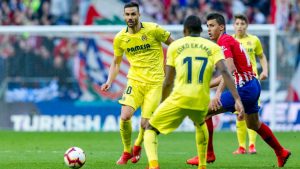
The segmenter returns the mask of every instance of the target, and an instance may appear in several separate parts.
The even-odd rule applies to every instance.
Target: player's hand
[[[110,89],[111,85],[112,84],[107,83],[103,83],[105,84],[102,84],[101,89],[101,91],[108,91]]]
[[[211,101],[209,106],[211,110],[216,111],[221,108],[222,105],[220,100],[220,96],[218,95],[216,95]]]
[[[238,111],[238,115],[237,116],[238,120],[243,120],[244,118],[245,113],[243,105],[240,99],[239,99],[235,101],[235,110]]]
[[[268,77],[268,73],[264,71],[262,72],[261,73],[259,78],[261,79],[259,80],[266,80]]]

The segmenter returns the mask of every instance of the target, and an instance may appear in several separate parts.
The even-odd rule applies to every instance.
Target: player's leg
[[[145,149],[148,160],[149,169],[152,169],[159,168],[158,157],[157,151],[158,147],[158,141],[157,137],[159,133],[157,130],[150,125],[146,128],[144,136],[144,143]]]
[[[207,114],[207,110],[202,111],[190,110],[188,111],[186,111],[189,117],[194,123],[196,130],[195,129],[196,135],[196,142],[198,158],[199,163],[198,168],[199,169],[206,169],[207,157],[208,136],[208,131],[207,126],[204,120]]]
[[[291,152],[283,147],[281,145],[277,139],[274,135],[270,128],[265,124],[259,121],[258,113],[254,113],[250,114],[246,114],[246,120],[248,128],[249,128],[256,131],[262,138],[274,151],[277,157],[278,161],[278,167],[283,167],[291,154]]]
[[[133,149],[133,156],[131,160],[132,163],[136,163],[140,160],[142,147],[141,148],[142,141],[143,143],[144,132],[150,118],[155,110],[158,106],[160,102],[161,98],[162,90],[162,85],[155,85],[147,84],[144,89],[144,98],[143,102],[141,106],[142,112],[141,117],[142,115],[141,124],[141,125],[138,136],[134,144]]]
[[[157,137],[158,133],[167,134],[171,132],[177,128],[181,123],[183,120],[185,116],[184,111],[180,108],[172,104],[172,102],[168,102],[169,98],[166,99],[155,111],[149,121],[149,125],[146,129],[144,136],[144,145],[149,165],[149,169],[155,169],[159,168],[158,159],[158,153],[157,149],[158,145]]]
[[[256,148],[256,144],[257,132],[255,130],[249,129],[247,127],[249,141],[249,145],[248,150],[249,154],[255,154],[257,153]],[[260,105],[260,100],[258,100],[258,105]]]
[[[141,117],[140,128],[139,127],[139,132],[138,136],[135,141],[134,146],[139,147],[142,145],[144,134],[145,129],[148,123],[148,120],[150,119]]]
[[[242,89],[244,93],[241,97],[242,98],[246,114],[245,117],[247,125],[248,128],[256,131],[269,146],[274,150],[278,160],[278,165],[279,167],[283,167],[291,154],[290,151],[283,148],[274,135],[270,128],[259,120],[258,112],[259,108],[258,104],[258,100],[260,93],[260,85],[257,79],[255,79],[251,81]],[[244,101],[243,99],[244,97],[245,99]]]
[[[146,126],[148,123],[148,119],[142,118],[141,117],[141,122],[139,130],[138,136],[135,141],[132,151],[133,158],[132,156],[131,161],[133,163],[137,163],[139,160],[141,156],[142,146],[141,147],[144,138],[144,134]]]
[[[204,122],[203,124],[196,124],[196,141],[198,158],[199,162],[198,169],[206,169],[206,161],[207,151],[208,137],[208,133],[207,126]]]
[[[212,117],[210,119],[209,117],[206,121],[206,123],[208,130],[209,135],[208,135],[209,137],[208,142],[207,157],[207,161],[208,163],[212,163],[214,162],[216,158],[214,153],[213,142],[213,135],[214,129]]]
[[[216,111],[213,110],[209,107],[208,113],[206,117],[206,122],[209,133],[208,147],[207,156],[207,163],[213,163],[216,159],[216,157],[214,153],[213,144],[213,123],[211,119],[212,116],[229,111],[232,112],[234,111],[234,99],[229,91],[227,91],[222,93],[221,98],[222,107],[220,107],[220,109]],[[192,165],[198,165],[199,163],[198,156],[196,156],[192,158],[187,160],[186,163]],[[211,120],[208,120],[209,119]]]
[[[131,80],[128,80],[127,88],[126,88],[124,92],[121,100],[119,100],[119,103],[122,104],[120,122],[120,132],[121,138],[123,145],[123,154],[117,162],[120,165],[128,163],[126,162],[132,158],[131,141],[132,129],[131,118],[136,109],[141,105],[141,101],[143,98],[142,86],[141,86],[137,83]]]
[[[236,118],[236,129],[237,137],[239,145],[238,149],[232,153],[235,154],[246,154],[246,144],[247,128],[246,122],[243,118],[243,120],[238,120],[240,119]]]
[[[208,112],[207,117],[211,117],[214,115],[215,115],[226,112],[231,112],[235,111],[234,105],[235,103],[234,99],[232,95],[229,91],[224,91],[226,92],[223,92],[220,98],[220,101],[222,105],[219,109],[215,111],[210,107],[209,108]],[[216,159],[216,158],[213,147],[213,136],[212,138],[213,132],[213,123],[209,124],[208,122],[207,124],[209,132],[208,153],[207,151],[207,162],[210,163],[214,162]],[[212,129],[211,131],[209,130]]]
[[[141,120],[141,122],[139,130],[138,137],[136,138],[132,151],[133,158],[132,156],[131,161],[132,163],[136,163],[140,160],[142,148],[142,141],[143,143],[145,129],[148,123],[148,119],[142,117]]]
[[[255,154],[257,153],[255,144],[256,142],[256,138],[257,134],[256,131],[249,129],[247,129],[248,133],[249,142],[249,146],[248,150],[249,154]]]
[[[207,150],[207,154],[206,159],[205,157],[207,163],[213,163],[216,159],[214,152],[213,143],[213,124],[212,117],[211,117],[209,118],[205,121],[205,125],[206,124],[208,131],[208,141]],[[194,165],[198,165],[199,163],[199,158],[203,158],[203,157],[196,156],[192,158],[191,158],[186,161],[187,164]],[[202,160],[204,159],[200,159]]]
[[[118,165],[127,164],[127,161],[132,158],[131,147],[131,138],[132,130],[131,117],[135,110],[132,107],[123,105],[121,109],[120,129],[121,141],[122,139],[123,147],[123,153],[122,155],[117,162]]]
[[[243,118],[243,120],[238,120],[240,119],[236,118],[236,129],[237,137],[239,145],[238,149],[233,152],[233,154],[246,154],[246,137],[248,132],[249,143],[249,147],[248,150],[249,154],[256,154],[256,150],[255,146],[256,138],[257,134],[256,131],[252,130],[247,128],[246,122]]]

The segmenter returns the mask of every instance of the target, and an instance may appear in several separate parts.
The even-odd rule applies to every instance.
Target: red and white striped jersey
[[[248,81],[249,81],[256,77],[255,72],[254,74],[250,60],[245,50],[239,42],[237,41],[231,36],[225,33],[218,39],[217,44],[222,47],[225,57],[226,58],[232,58],[234,62],[236,69],[236,70],[233,74],[235,80],[235,84],[238,86],[242,86]]]

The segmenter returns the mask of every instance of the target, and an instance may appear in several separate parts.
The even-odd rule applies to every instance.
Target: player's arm
[[[222,76],[223,77],[218,88],[218,90],[221,85],[222,84],[223,89],[225,86],[226,85],[232,94],[235,100],[240,99],[240,98],[237,92],[232,76],[227,69],[226,65],[225,64],[224,60],[221,60],[217,62],[216,65]],[[224,90],[219,90],[219,92],[221,92]]]
[[[160,26],[161,25],[156,24],[154,31],[154,35],[158,41],[162,42],[169,46],[174,40],[171,36],[171,33]]]
[[[259,80],[264,80],[268,78],[268,62],[266,57],[264,53],[260,54],[262,55],[258,55],[259,60],[262,67],[262,71],[259,77],[261,79]]]
[[[261,81],[262,80],[265,80],[268,76],[268,62],[265,55],[263,51],[263,48],[261,43],[259,39],[257,38],[259,37],[254,37],[255,47],[255,53],[256,55],[259,59],[260,63],[262,67],[262,71],[259,77]]]
[[[174,67],[172,66],[166,65],[166,70],[165,68],[166,74],[166,76],[163,84],[162,95],[161,102],[163,102],[170,94],[172,90],[174,84],[175,74],[176,76],[176,71]]]
[[[211,80],[210,84],[210,88],[212,88],[217,87],[220,83],[222,79],[222,76],[221,75]]]
[[[170,35],[167,40],[164,42],[166,45],[170,45],[174,40]]]
[[[236,67],[233,60],[233,57],[229,57],[227,58],[226,59],[226,65],[230,74],[232,75],[236,70]]]
[[[219,86],[225,84],[232,94],[233,98],[234,96],[235,104],[235,109],[239,112],[238,117],[239,118],[243,118],[244,112],[244,108],[242,104],[241,99],[239,95],[235,86],[235,84],[231,74],[227,69],[226,64],[225,66],[224,60],[221,60],[216,63],[216,66],[220,72],[222,76],[223,77]],[[228,59],[226,59],[226,62],[228,62]],[[231,60],[233,63],[232,59]]]
[[[235,70],[236,70],[235,63],[234,65],[233,58],[231,57],[227,58],[226,59],[226,65],[230,74],[232,75]],[[225,77],[221,78],[218,86],[217,89],[216,93],[217,95],[221,95],[221,94],[225,88],[224,78]]]
[[[216,90],[216,92],[214,98],[211,100],[210,105],[211,109],[216,111],[217,110],[221,107],[221,105],[220,98],[222,93],[225,88],[226,82],[224,82],[224,78],[223,75]],[[227,69],[226,70],[231,74],[236,70],[236,68],[234,64],[233,59],[232,57],[228,57],[225,61]],[[231,75],[229,76],[232,78]]]
[[[119,72],[122,59],[122,56],[114,56],[114,59],[110,67],[109,72],[108,78],[105,84],[102,85],[101,88],[102,91],[106,91],[110,88],[112,83],[115,79]]]
[[[168,47],[166,60],[165,73],[165,79],[163,83],[162,95],[161,102],[163,102],[170,94],[172,90],[174,85],[174,81],[176,73],[175,65],[176,49],[177,49],[175,43],[173,43]],[[171,41],[173,40],[169,35],[168,39]]]

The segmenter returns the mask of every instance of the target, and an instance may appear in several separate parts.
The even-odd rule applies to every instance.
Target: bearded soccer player
[[[258,101],[260,94],[260,82],[256,79],[255,74],[252,69],[252,66],[250,60],[247,56],[245,51],[241,44],[237,41],[231,36],[226,34],[225,21],[224,17],[220,14],[216,13],[212,13],[207,16],[207,21],[208,33],[211,40],[215,41],[218,45],[222,47],[226,60],[227,66],[230,72],[234,76],[236,87],[242,100],[245,110],[245,117],[246,123],[248,128],[253,130],[257,132],[262,138],[274,151],[277,157],[278,167],[283,167],[291,154],[291,152],[283,147],[282,147],[273,133],[268,126],[259,120],[258,109],[259,111]],[[229,112],[234,112],[234,100],[230,92],[226,91],[223,92],[224,88],[224,79],[219,78],[219,84],[216,93],[215,98],[211,100],[210,107],[208,113],[207,118],[220,113]],[[194,157],[194,158],[187,160],[187,163],[193,165],[198,165],[198,157]],[[208,147],[208,153],[214,154],[212,147]],[[209,137],[209,142],[213,142],[212,137]],[[237,117],[241,119],[242,115]],[[216,84],[211,84],[212,87]],[[208,128],[213,126],[208,126]]]
[[[101,90],[106,91],[110,88],[119,71],[123,54],[124,52],[130,64],[130,68],[127,77],[128,78],[127,87],[124,92],[122,98],[119,102],[122,106],[121,108],[120,131],[123,147],[123,153],[117,162],[118,165],[126,164],[130,158],[132,163],[135,163],[139,161],[141,153],[141,146],[143,139],[145,126],[146,126],[150,117],[159,104],[161,99],[162,87],[164,76],[164,62],[162,42],[168,45],[174,40],[170,37],[170,33],[158,25],[150,22],[141,22],[140,19],[139,5],[133,1],[124,5],[124,18],[127,24],[127,27],[121,30],[114,38],[114,59],[110,67],[107,82],[101,86]],[[142,108],[141,117],[142,115],[140,131],[132,149],[131,142],[132,129],[131,118],[133,114],[140,106]]]
[[[256,74],[256,78],[258,78],[261,80],[265,80],[268,76],[268,63],[265,55],[260,41],[258,37],[254,35],[247,33],[248,22],[248,18],[244,15],[242,14],[238,14],[234,16],[234,25],[235,34],[232,36],[239,42],[240,42],[245,49],[250,59],[254,73]],[[247,130],[248,132],[249,142],[248,153],[251,154],[256,154],[255,141],[256,143],[256,132],[250,129],[247,129],[247,127],[245,119],[243,119],[239,120],[237,117],[236,121],[237,139],[238,137],[239,146],[237,150],[232,153],[235,154],[245,154],[246,152],[246,140]],[[258,57],[261,65],[262,65],[262,71],[260,75],[258,77],[258,72],[257,68],[256,57]]]
[[[198,154],[201,161],[198,167],[200,169],[206,169],[206,154],[208,134],[205,122],[205,117],[207,113],[210,98],[209,89],[210,82],[215,65],[220,71],[235,100],[234,104],[237,110],[242,114],[244,109],[234,84],[233,78],[229,73],[225,65],[224,56],[220,47],[216,44],[206,39],[200,37],[200,33],[202,32],[201,21],[199,17],[191,15],[184,21],[184,33],[185,37],[175,41],[168,47],[167,57],[166,76],[163,87],[162,101],[164,100],[156,110],[150,119],[149,124],[146,130],[144,138],[145,142],[144,143],[149,165],[149,169],[159,169],[157,149],[157,136],[159,133],[168,134],[177,128],[187,115],[194,122],[196,130],[196,142]]]

